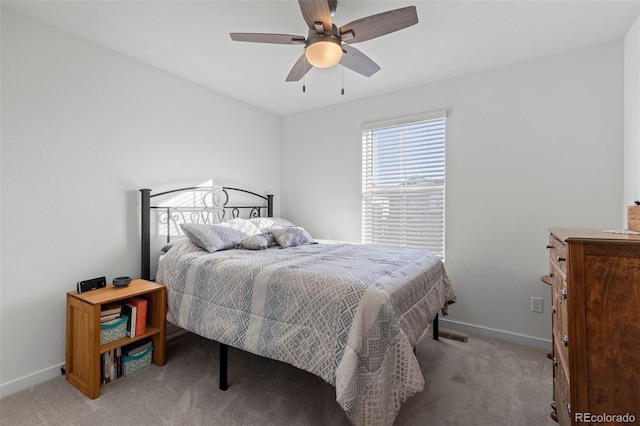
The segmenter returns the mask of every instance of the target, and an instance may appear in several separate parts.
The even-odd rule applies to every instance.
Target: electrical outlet
[[[534,312],[542,313],[543,311],[543,298],[535,297],[531,297],[531,311]]]

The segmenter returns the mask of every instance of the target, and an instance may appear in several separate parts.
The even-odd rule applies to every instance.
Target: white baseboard
[[[44,382],[58,377],[62,375],[61,368],[66,364],[62,363],[51,367],[17,379],[7,383],[0,384],[0,399],[17,393]],[[167,322],[167,340],[177,337],[187,332]]]
[[[549,350],[551,350],[552,346],[551,340],[544,339],[520,334],[474,325],[446,319],[441,317],[439,320],[439,325],[446,328],[472,334],[476,334],[481,336],[493,338],[517,344],[529,346]]]
[[[17,393],[44,382],[62,376],[61,369],[64,365],[64,363],[62,363],[15,380],[0,385],[0,399]]]

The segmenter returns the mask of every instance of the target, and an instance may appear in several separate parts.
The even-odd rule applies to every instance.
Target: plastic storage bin
[[[106,322],[100,324],[100,344],[104,344],[126,337],[126,333],[128,318],[128,316],[124,315],[119,318]]]
[[[153,345],[142,352],[138,354],[130,356],[122,356],[122,364],[123,376],[128,376],[141,369],[150,365],[152,359]]]

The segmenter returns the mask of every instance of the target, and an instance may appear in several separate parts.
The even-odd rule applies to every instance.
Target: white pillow
[[[261,233],[269,233],[271,229],[276,228],[285,228],[297,226],[291,222],[287,220],[282,218],[266,217],[260,217],[258,218],[252,218],[248,220],[259,228]]]
[[[265,249],[272,246],[277,245],[273,236],[269,234],[256,234],[248,237],[239,242],[237,248],[241,248],[251,250],[260,250]]]
[[[233,248],[242,240],[248,236],[246,233],[229,227],[219,225],[199,224],[180,224],[181,229],[191,242],[211,253],[217,251]]]
[[[217,225],[228,227],[245,233],[248,235],[254,235],[260,233],[260,228],[253,223],[249,219],[235,218],[220,223]]]
[[[307,244],[316,244],[314,240],[306,230],[300,227],[289,227],[287,228],[275,228],[271,230],[271,233],[279,245],[284,248]]]

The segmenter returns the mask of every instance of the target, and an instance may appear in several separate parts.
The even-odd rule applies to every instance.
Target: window
[[[445,218],[444,214],[445,200],[445,132],[446,110],[434,113],[389,121],[363,124],[362,129],[363,163],[362,214],[362,242],[369,243],[399,245],[430,250],[444,260],[445,248]]]

